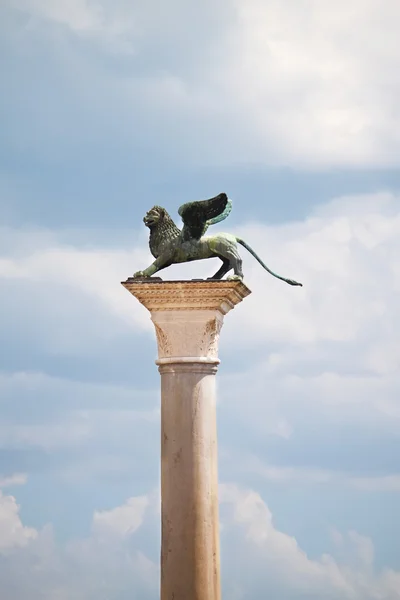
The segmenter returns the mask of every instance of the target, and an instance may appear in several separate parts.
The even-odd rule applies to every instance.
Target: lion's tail
[[[285,282],[290,285],[295,286],[302,286],[302,284],[291,279],[285,278],[277,274],[270,270],[267,266],[260,258],[256,253],[243,239],[236,237],[236,241],[246,249],[261,265],[264,269],[274,277],[279,279]]]

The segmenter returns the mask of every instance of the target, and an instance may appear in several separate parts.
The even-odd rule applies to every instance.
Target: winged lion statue
[[[239,244],[246,248],[268,273],[292,286],[303,286],[299,282],[281,276],[271,271],[252,248],[242,239],[234,235],[226,233],[218,233],[212,236],[205,235],[209,226],[220,222],[228,217],[232,208],[232,202],[224,192],[210,199],[190,202],[182,205],[178,210],[183,222],[183,230],[178,228],[166,210],[160,206],[156,205],[147,212],[143,220],[145,225],[150,229],[150,237],[149,242],[150,250],[155,259],[153,263],[145,269],[134,274],[134,278],[147,278],[173,264],[218,257],[222,260],[222,266],[210,279],[222,279],[229,271],[233,270],[233,274],[228,279],[243,279],[242,263],[237,246]]]

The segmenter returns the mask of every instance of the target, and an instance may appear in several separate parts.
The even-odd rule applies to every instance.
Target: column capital
[[[208,364],[217,366],[218,362],[218,340],[224,316],[251,293],[243,281],[217,280],[163,281],[157,278],[143,280],[129,279],[121,284],[148,309],[155,327],[158,346],[158,365],[163,366],[183,363],[189,365],[196,363]]]
[[[242,281],[236,280],[183,280],[164,281],[159,278],[136,279],[129,278],[121,284],[133,295],[152,313],[158,311],[216,310],[224,315],[232,309],[252,292]]]

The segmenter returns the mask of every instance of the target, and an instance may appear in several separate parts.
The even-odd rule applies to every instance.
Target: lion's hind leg
[[[233,275],[229,276],[228,279],[236,279],[243,280],[242,260],[236,249],[232,252],[231,258],[231,262],[230,265],[234,272]]]
[[[242,260],[238,252],[237,248],[236,243],[226,238],[220,241],[215,249],[215,254],[220,257],[223,262],[223,265],[218,272],[218,274],[223,273],[221,277],[226,274],[229,270],[233,269],[234,273],[230,278],[239,279],[243,279]]]

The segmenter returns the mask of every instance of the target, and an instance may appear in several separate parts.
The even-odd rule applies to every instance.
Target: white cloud
[[[132,323],[136,321],[143,322],[142,313],[135,310],[138,306],[131,299],[119,283],[132,275],[135,270],[135,266],[149,260],[149,254],[144,244],[138,249],[122,249],[105,251],[100,249],[84,248],[76,248],[59,242],[47,231],[30,233],[26,236],[31,245],[25,247],[25,252],[18,244],[21,239],[21,232],[17,239],[17,251],[15,256],[3,256],[0,260],[0,278],[7,280],[23,280],[29,283],[48,284],[79,290],[83,296],[90,297],[96,304],[100,304],[117,312],[118,316],[125,315],[126,319]],[[2,232],[8,239],[12,237],[8,229]]]
[[[144,239],[140,248],[100,249],[86,245],[75,247],[59,239],[50,232],[26,232],[25,240],[22,231],[15,231],[14,241],[11,230],[3,230],[4,237],[10,242],[7,248],[5,243],[0,252],[0,280],[4,282],[3,309],[4,326],[8,323],[6,313],[11,311],[19,317],[18,333],[23,327],[28,338],[34,335],[37,343],[48,352],[60,355],[95,355],[106,343],[114,341],[128,325],[139,331],[153,330],[150,318],[145,309],[121,286],[120,282],[131,276],[138,266],[151,262]],[[116,317],[110,319],[110,309]],[[32,311],[36,316],[35,320],[30,318]]]
[[[7,554],[16,548],[26,546],[31,540],[35,539],[37,535],[37,530],[23,525],[18,514],[19,508],[14,497],[3,494],[0,489],[0,554]]]
[[[394,475],[389,475],[378,477],[356,477],[350,480],[352,485],[357,488],[361,490],[370,491],[378,491],[400,492],[400,477],[399,473]]]
[[[152,426],[159,418],[158,392],[136,390],[130,386],[105,384],[75,381],[53,377],[42,373],[20,373],[0,374],[0,396],[15,407],[15,413],[8,417],[4,415],[0,427],[0,448],[21,448],[32,447],[47,450],[56,450],[81,447],[94,442],[100,438],[103,443],[128,443],[132,436],[132,430],[136,427]],[[10,478],[0,479],[0,486],[21,483],[24,475],[15,475]],[[33,421],[29,407],[35,403],[37,416],[40,410],[41,419]]]
[[[10,0],[11,6],[29,14],[31,18],[30,27],[34,25],[33,19],[38,18],[60,25],[64,26],[79,36],[84,36],[107,44],[108,50],[116,50],[126,53],[134,50],[130,40],[135,29],[135,23],[117,2],[114,6],[108,6],[106,2],[91,0],[71,0],[64,2],[57,0]]]
[[[149,504],[149,498],[145,496],[129,498],[125,504],[108,511],[95,511],[93,519],[93,529],[94,534],[99,536],[108,535],[112,535],[125,536],[134,533],[142,523],[145,511]]]
[[[399,114],[393,103],[400,81],[396,73],[398,66],[397,40],[393,23],[400,19],[400,10],[396,1],[386,2],[384,9],[378,1],[353,1],[351,6],[344,0],[332,4],[328,0],[307,2],[285,2],[252,0],[245,3],[235,3],[238,9],[238,26],[230,48],[233,55],[227,66],[227,71],[222,73],[230,96],[235,98],[245,124],[253,137],[253,160],[266,155],[273,162],[299,163],[304,165],[348,164],[359,165],[397,162],[392,153],[400,141]]]
[[[159,513],[147,510],[159,501],[158,495],[129,498],[124,505],[108,510],[94,512],[91,535],[62,544],[56,542],[49,526],[40,531],[25,527],[21,521],[15,499],[10,496],[0,496],[0,521],[1,525],[0,570],[3,591],[9,600],[22,600],[28,591],[34,600],[55,598],[63,600],[72,597],[78,600],[99,598],[109,600],[131,598],[155,599],[158,595],[159,567],[144,554],[140,547],[145,541],[140,532],[142,523],[150,518],[152,528],[158,528]],[[224,564],[223,592],[234,599],[259,597],[260,592],[284,600],[308,599],[345,600],[398,600],[400,573],[394,570],[378,569],[375,564],[373,542],[354,530],[344,533],[332,529],[331,536],[334,543],[333,553],[310,559],[294,538],[276,528],[271,512],[257,492],[230,484],[222,484],[220,491],[222,522],[222,549]]]
[[[23,485],[26,483],[27,479],[27,475],[24,473],[16,473],[10,476],[0,477],[0,488],[8,487],[18,485]]]
[[[224,528],[225,543],[235,544],[239,555],[231,566],[229,584],[234,588],[241,585],[242,577],[246,578],[245,597],[258,597],[261,592],[287,600],[319,598],[334,600],[374,600],[378,598],[389,600],[397,600],[400,596],[400,588],[396,587],[400,573],[386,569],[379,571],[374,567],[374,552],[372,540],[353,531],[343,535],[336,533],[335,538],[340,557],[345,557],[345,562],[325,553],[318,559],[310,559],[297,543],[296,539],[276,529],[270,510],[259,495],[254,491],[227,484],[221,486],[221,500],[229,509],[226,519],[228,523]],[[240,539],[235,531],[235,526],[239,526],[242,532]]]
[[[272,269],[283,275],[301,280],[305,287],[300,289],[287,288],[282,282],[274,281],[243,249],[245,280],[255,293],[246,300],[247,310],[240,310],[234,319],[237,325],[249,331],[248,340],[265,339],[306,345],[322,341],[351,342],[373,331],[375,338],[379,326],[386,341],[396,342],[397,325],[393,295],[400,287],[400,274],[395,256],[399,253],[400,225],[399,196],[380,192],[379,194],[349,197],[336,200],[316,210],[304,221],[281,226],[247,225],[240,228],[240,235],[250,244]],[[271,368],[278,367],[284,358],[276,354]],[[377,372],[383,368],[378,364]]]
[[[92,2],[90,3],[86,0],[72,0],[66,4],[61,2],[53,2],[46,0],[14,0],[12,4],[17,7],[46,17],[57,22],[65,24],[77,31],[97,30],[103,27],[103,20],[101,17],[101,3]]]
[[[235,461],[235,469],[237,473],[257,474],[267,481],[273,483],[280,485],[288,485],[299,484],[307,486],[312,485],[330,485],[335,490],[348,487],[367,492],[400,492],[400,474],[361,476],[338,470],[310,467],[300,467],[273,465],[265,462],[256,456],[249,456],[242,452],[235,454],[231,452],[229,458]]]
[[[53,37],[50,42],[63,58],[65,68],[72,68],[86,92],[79,93],[79,110],[90,122],[92,118],[109,127],[104,116],[112,106],[114,134],[125,139],[134,133],[136,138],[150,141],[178,159],[216,164],[249,163],[287,164],[304,167],[397,165],[400,145],[400,115],[396,100],[400,90],[398,39],[400,9],[397,1],[361,0],[331,2],[324,0],[278,2],[274,0],[226,0],[216,8],[214,3],[203,3],[200,8],[177,1],[168,3],[168,9],[158,0],[143,5],[109,1],[13,0],[12,5],[34,17],[46,18],[49,23],[62,24],[75,34],[102,42],[106,51],[134,52],[143,67],[139,75],[119,76],[113,65],[113,74],[99,74],[98,62],[74,46],[67,66],[65,62],[65,43],[59,49]],[[97,140],[99,128],[95,126],[90,134]],[[33,23],[24,33],[28,37],[34,28]],[[59,131],[59,119],[53,126]],[[70,138],[66,128],[64,139]]]
[[[137,546],[137,541],[134,534],[142,523],[145,509],[150,503],[146,497],[129,499],[125,505],[108,511],[96,512],[93,517],[93,533],[89,537],[72,540],[62,545],[55,542],[51,526],[47,526],[40,532],[22,525],[14,497],[0,495],[0,575],[2,583],[2,593],[7,600],[22,600],[28,596],[34,600],[65,600],[72,598],[79,600],[141,598],[155,598],[158,585],[159,569]]]

